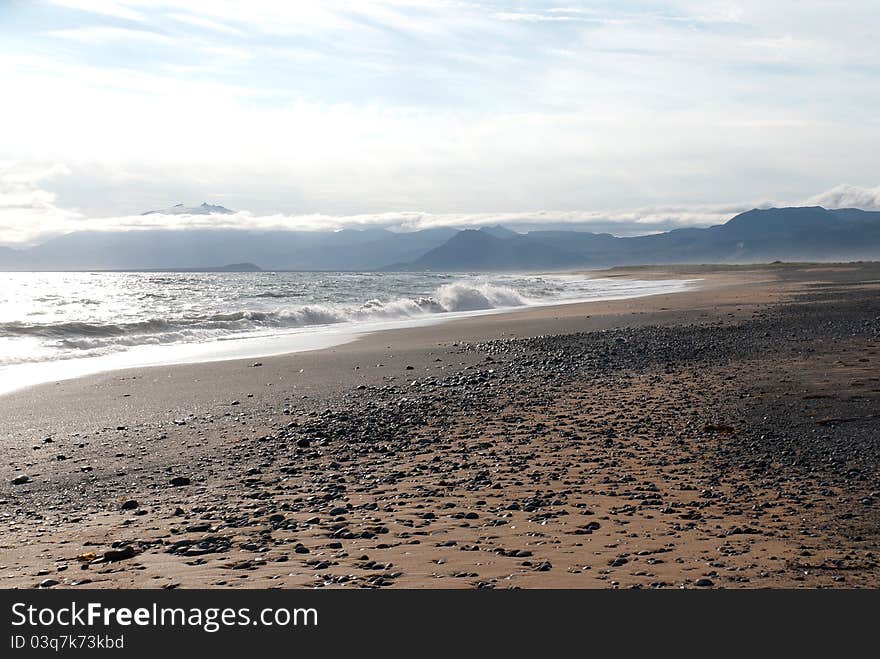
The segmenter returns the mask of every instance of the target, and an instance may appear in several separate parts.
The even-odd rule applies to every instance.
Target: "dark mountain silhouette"
[[[589,267],[642,264],[730,262],[741,263],[781,260],[799,260],[820,261],[867,259],[880,258],[880,212],[870,212],[853,209],[829,210],[819,207],[755,209],[736,216],[724,224],[706,228],[689,228],[636,237],[617,237],[607,234],[567,231],[537,231],[505,237],[488,236],[483,231],[464,231],[401,269],[424,270],[560,269],[574,266]]]
[[[500,225],[481,227],[480,231],[486,233],[495,237],[504,239],[514,237],[520,235],[520,234]]]
[[[473,269],[494,270],[529,269],[544,267],[546,263],[557,263],[562,267],[575,264],[578,256],[566,252],[553,246],[530,240],[528,236],[511,232],[511,237],[501,238],[488,231],[467,229],[458,233],[441,246],[431,250],[413,263],[414,269],[452,270],[469,270]]]
[[[0,270],[126,270],[215,268],[218,264],[252,263],[269,270],[374,270],[391,263],[413,261],[431,249],[442,244],[456,233],[455,229],[439,228],[407,233],[395,233],[379,228],[330,232],[233,230],[229,229],[169,230],[164,229],[117,232],[78,232],[56,237],[28,250],[0,250]]]
[[[560,230],[517,233],[500,226],[463,230],[438,228],[401,234],[378,228],[329,232],[224,230],[149,230],[118,232],[79,232],[57,237],[29,249],[0,248],[0,270],[93,270],[216,269],[218,264],[254,264],[266,270],[527,270],[643,264],[693,263],[742,263],[781,260],[822,261],[870,259],[880,258],[880,213],[851,209],[829,210],[819,207],[755,209],[738,215],[724,224],[706,228],[688,228],[635,237],[617,237],[610,234]]]

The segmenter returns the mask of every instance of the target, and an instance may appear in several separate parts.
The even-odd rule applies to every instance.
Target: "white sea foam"
[[[113,363],[113,368],[151,363],[215,359],[293,351],[300,346],[339,342],[358,333],[500,310],[597,299],[612,299],[684,290],[692,283],[684,280],[639,281],[566,275],[491,275],[363,273],[0,273],[0,381],[0,392],[10,388],[19,367],[79,362],[79,367],[66,369],[79,375],[91,358],[89,369]],[[45,378],[56,379],[59,368],[45,369]]]
[[[58,351],[57,357],[87,356],[139,345],[197,342],[234,335],[271,330],[296,329],[345,323],[363,323],[418,318],[433,314],[492,310],[529,305],[532,301],[511,287],[472,283],[456,282],[440,286],[429,296],[414,298],[401,298],[385,301],[375,298],[359,303],[334,303],[295,305],[268,310],[239,310],[208,314],[192,314],[166,318],[155,317],[129,322],[98,322],[72,321],[49,323],[14,321],[0,323],[0,338],[32,337],[54,345]],[[0,356],[0,365],[25,361],[42,361],[48,356],[45,350],[29,357],[17,352]]]

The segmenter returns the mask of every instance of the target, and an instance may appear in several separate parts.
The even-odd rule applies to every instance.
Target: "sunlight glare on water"
[[[20,273],[0,273],[0,381],[0,392],[14,388],[22,381],[43,381],[126,366],[197,361],[293,351],[340,343],[359,333],[522,307],[637,296],[684,290],[693,282],[686,280],[641,281],[555,274],[333,273],[274,272],[238,273],[107,272],[103,273]]]

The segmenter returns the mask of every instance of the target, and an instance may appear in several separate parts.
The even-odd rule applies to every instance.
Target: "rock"
[[[705,578],[701,578],[696,581],[695,584],[698,587],[711,587],[714,585],[711,579]]]
[[[296,445],[297,447],[304,448],[308,448],[310,445],[310,440],[306,438],[302,438],[298,440],[297,439]]]
[[[191,484],[191,479],[187,477],[182,476],[178,476],[171,479],[170,484],[176,487],[186,486]]]
[[[38,587],[43,588],[50,588],[61,583],[59,581],[51,578],[41,581]]]
[[[24,474],[22,474],[12,479],[11,482],[12,485],[18,485],[25,484],[31,482],[31,478]]]
[[[731,434],[736,432],[735,428],[729,424],[721,423],[708,423],[704,425],[703,430],[705,432],[715,432],[725,434]]]
[[[121,506],[121,510],[134,510],[139,507],[139,503],[135,500],[126,500]]]
[[[175,542],[165,551],[168,553],[186,556],[199,556],[211,553],[219,553],[229,551],[231,547],[231,542],[230,538],[223,536],[207,536],[197,540],[183,539]]]
[[[137,555],[137,552],[133,546],[129,545],[118,549],[112,549],[105,552],[103,556],[104,560],[108,562],[113,562],[131,558]]]

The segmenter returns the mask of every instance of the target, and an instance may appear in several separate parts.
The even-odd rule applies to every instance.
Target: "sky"
[[[586,225],[624,235],[716,223],[750,207],[810,203],[880,209],[880,44],[880,4],[876,0],[768,2],[614,0],[597,2],[394,0],[359,1],[177,0],[0,0],[0,245],[28,244],[73,230],[204,226],[333,229],[349,226],[388,226],[395,229],[496,223]],[[241,211],[222,217],[139,216],[143,211],[206,201]]]

